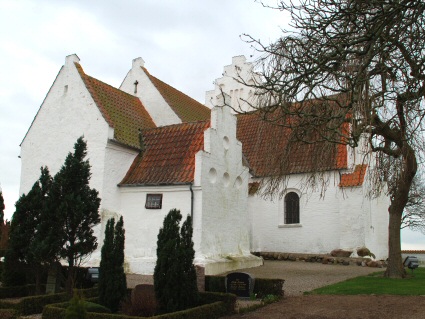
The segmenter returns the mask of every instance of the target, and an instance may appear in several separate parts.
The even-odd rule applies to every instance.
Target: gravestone
[[[56,262],[51,265],[48,271],[48,274],[46,286],[46,292],[47,294],[59,292],[62,279],[62,267],[60,263]]]
[[[234,272],[227,275],[225,279],[226,292],[234,294],[241,298],[249,298],[253,292],[254,288],[254,283],[255,281],[253,277],[247,273],[238,272]]]
[[[131,301],[133,310],[137,310],[138,313],[144,316],[153,316],[157,311],[158,305],[155,294],[154,285],[146,284],[140,284],[135,286],[131,293]]]

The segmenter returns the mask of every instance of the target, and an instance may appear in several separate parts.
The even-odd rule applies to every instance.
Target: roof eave
[[[183,182],[165,183],[143,183],[125,184],[117,184],[118,187],[152,187],[171,186],[180,186],[191,185],[193,184],[193,180],[192,182]]]
[[[118,146],[119,146],[133,150],[140,152],[141,150],[141,148],[140,148],[126,144],[126,143],[119,141],[114,138],[115,139],[110,139],[109,137],[108,142],[109,143],[114,144]]]

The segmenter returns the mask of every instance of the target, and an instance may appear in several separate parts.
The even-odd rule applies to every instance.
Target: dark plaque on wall
[[[235,272],[227,275],[225,280],[226,288],[226,292],[234,294],[239,297],[244,298],[249,298],[253,292],[254,288],[254,279],[249,274],[240,272]]]

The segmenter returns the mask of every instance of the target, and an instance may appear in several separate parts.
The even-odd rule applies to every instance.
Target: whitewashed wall
[[[283,198],[275,198],[274,201],[261,198],[259,195],[250,196],[248,202],[251,219],[252,235],[252,245],[251,249],[254,251],[266,251],[289,252],[307,253],[312,252],[322,253],[329,252],[329,247],[335,248],[339,248],[339,242],[341,229],[339,227],[339,209],[334,186],[329,186],[324,199],[320,199],[320,193],[316,192],[301,192],[301,176],[295,176],[288,182],[288,192],[295,191],[300,197],[300,224],[284,225],[284,203]]]
[[[371,180],[370,180],[368,175],[366,175],[363,187],[363,194],[365,194],[365,199],[368,201],[369,209],[365,219],[365,246],[369,248],[371,252],[375,253],[377,259],[386,259],[388,256],[388,236],[389,218],[388,209],[390,205],[390,201],[389,197],[385,195],[385,189],[377,198],[370,198],[367,194],[369,193]]]
[[[196,156],[196,164],[195,185],[202,185],[202,201],[197,203],[197,208],[195,212],[195,225],[197,229],[195,236],[197,250],[196,263],[205,264],[206,274],[212,274],[227,270],[260,265],[262,261],[254,256],[250,255],[249,236],[249,227],[247,205],[248,169],[242,165],[242,145],[236,138],[236,119],[228,107],[216,107],[212,109],[211,120],[211,127],[204,133],[204,151],[199,152]]]
[[[68,153],[73,151],[73,147],[77,139],[83,135],[87,142],[88,154],[87,158],[90,160],[92,177],[89,185],[101,192],[103,187],[104,156],[110,128],[101,114],[79,75],[74,63],[80,61],[76,55],[71,55],[66,58],[66,63],[61,69],[39,110],[21,145],[21,176],[20,193],[25,193],[29,191],[34,183],[40,176],[40,167],[47,165],[52,176],[61,168]]]
[[[138,97],[150,115],[154,123],[158,126],[164,126],[174,124],[183,123],[174,112],[150,80],[143,69],[145,61],[140,57],[133,60],[132,67],[130,71],[129,71],[120,87],[121,90],[130,94]],[[138,81],[137,92],[135,92],[135,87],[134,83]]]
[[[387,246],[386,239],[388,221],[386,220],[387,214],[382,199],[371,200],[364,195],[364,191],[362,187],[351,188],[342,190],[338,185],[339,181],[339,173],[330,175],[330,182],[323,199],[319,193],[308,190],[301,192],[301,175],[292,175],[288,185],[288,191],[296,191],[300,196],[300,224],[288,225],[283,224],[284,208],[284,199],[266,200],[257,195],[250,196],[248,200],[251,228],[251,251],[263,251],[325,254],[339,248],[354,251],[358,248],[366,246],[380,259],[387,258]]]
[[[171,209],[175,208],[180,210],[184,221],[191,212],[191,195],[189,185],[182,185],[180,186],[142,187],[120,187],[122,208],[126,233],[125,258],[126,270],[131,273],[144,274],[152,274],[154,270],[156,259],[157,237],[159,230],[162,226],[165,217]],[[146,194],[156,194],[154,193],[163,194],[161,209],[145,209],[146,198]],[[199,191],[195,191],[195,197],[198,196]]]
[[[111,211],[121,211],[121,193],[117,185],[122,181],[139,152],[137,150],[128,148],[113,142],[114,141],[109,140],[105,150],[104,167],[104,183],[102,192],[103,196],[102,203],[104,207]]]

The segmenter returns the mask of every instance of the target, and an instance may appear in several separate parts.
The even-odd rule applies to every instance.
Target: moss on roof
[[[146,68],[143,69],[151,81],[154,85],[182,122],[191,122],[209,120],[211,111],[210,109],[197,101],[171,86],[167,84],[153,76],[148,72]]]
[[[140,100],[140,99],[85,74],[80,64],[75,63],[78,71],[92,97],[100,111],[110,127],[114,128],[114,138],[120,142],[131,147],[140,148],[139,135],[139,130],[155,128],[156,126]]]

